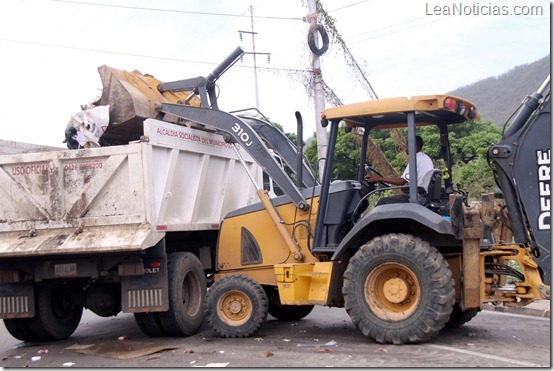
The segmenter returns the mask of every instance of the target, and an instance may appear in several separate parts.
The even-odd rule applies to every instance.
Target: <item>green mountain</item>
[[[508,119],[519,106],[524,97],[536,91],[544,81],[550,72],[550,55],[549,55],[535,62],[517,66],[510,70],[496,77],[490,77],[466,86],[458,88],[448,93],[467,99],[474,103],[477,107],[480,117],[485,120],[491,120],[496,126],[503,126]]]

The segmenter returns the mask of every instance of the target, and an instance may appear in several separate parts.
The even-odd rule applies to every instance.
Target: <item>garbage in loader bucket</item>
[[[70,120],[67,125],[65,135],[68,148],[72,149],[96,147],[100,147],[100,140],[109,123],[109,106],[92,106],[90,107],[84,106],[81,111],[72,115]]]
[[[132,141],[140,140],[143,133],[143,121],[148,118],[155,119],[198,127],[203,125],[187,122],[166,112],[160,117],[160,109],[163,104],[174,104],[215,109],[218,110],[216,87],[216,82],[244,53],[243,49],[238,47],[229,55],[208,75],[164,83],[149,74],[144,75],[137,70],[130,72],[109,67],[104,65],[98,68],[103,87],[100,99],[81,111],[91,110],[95,107],[108,107],[109,113],[108,118],[109,122],[107,127],[101,124],[103,131],[98,131],[99,127],[91,125],[87,127],[80,118],[89,112],[76,114],[76,122],[71,122],[67,125],[65,134],[67,146],[71,149],[80,148],[84,146],[107,146],[127,144]]]
[[[109,114],[110,118],[108,127],[101,142],[103,146],[126,144],[131,141],[140,139],[143,132],[143,121],[148,118],[156,118],[160,107],[162,103],[174,103],[200,106],[200,100],[192,90],[186,91],[161,91],[157,89],[162,83],[150,74],[143,75],[138,71],[129,72],[101,65],[98,70],[101,77],[103,88],[99,104],[110,107]]]
[[[66,128],[65,135],[68,148],[72,149],[127,144],[131,141],[139,140],[143,133],[143,121],[148,118],[156,118],[160,107],[162,103],[174,103],[200,106],[200,99],[192,90],[174,91],[159,91],[158,87],[163,83],[151,75],[144,75],[138,71],[130,72],[109,67],[104,65],[98,68],[103,87],[101,97],[89,106],[83,107],[81,112],[73,114]],[[91,120],[89,116],[93,116],[97,120]]]

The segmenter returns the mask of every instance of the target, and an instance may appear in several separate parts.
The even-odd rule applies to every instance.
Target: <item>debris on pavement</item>
[[[95,345],[93,344],[74,344],[65,348],[67,350],[80,350],[92,347]]]
[[[84,345],[74,345],[67,348],[83,354],[108,357],[118,359],[129,359],[153,354],[161,351],[177,349],[180,348],[178,346],[166,345],[160,345],[155,343],[145,342],[138,342],[130,340],[123,341],[113,340],[98,344]]]
[[[37,343],[29,342],[22,342],[17,344],[13,347],[16,349],[20,348],[36,346],[40,344]]]
[[[332,351],[331,349],[325,348],[318,348],[314,351],[317,353],[331,353]]]
[[[229,362],[224,362],[226,363],[210,363],[203,367],[227,367],[229,364]]]
[[[298,347],[328,347],[337,346],[337,345],[336,341],[332,340],[330,340],[330,341],[324,344],[319,343],[305,344],[297,344]],[[318,339],[314,339],[315,341],[319,341]]]

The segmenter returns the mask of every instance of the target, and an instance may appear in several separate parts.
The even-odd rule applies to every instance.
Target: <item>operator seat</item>
[[[430,209],[436,212],[440,209],[441,203],[442,170],[436,169],[432,169],[425,174],[423,178],[422,183],[419,187],[421,189],[420,196],[420,203]]]

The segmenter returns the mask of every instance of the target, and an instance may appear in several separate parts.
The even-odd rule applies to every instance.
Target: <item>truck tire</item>
[[[400,234],[387,234],[373,239],[361,247],[350,260],[344,275],[343,293],[346,309],[356,327],[366,336],[380,343],[406,344],[425,341],[436,335],[445,325],[449,319],[454,305],[455,285],[449,265],[440,253],[428,243],[412,235]]]
[[[4,319],[5,327],[12,336],[23,341],[32,342],[52,340],[50,336],[45,329],[38,315],[34,315],[36,316],[31,318],[26,318]],[[35,300],[36,304],[38,301],[38,296],[39,290],[37,287],[34,292]]]
[[[27,342],[35,342],[48,340],[48,336],[44,330],[41,326],[37,327],[35,322],[34,324],[31,323],[34,318],[17,318],[13,319],[4,319],[4,324],[9,333],[15,338]]]
[[[69,306],[64,301],[66,297],[64,290],[51,286],[45,286],[38,289],[36,304],[36,310],[35,317],[29,319],[29,326],[36,329],[45,336],[42,340],[48,341],[65,339],[71,335],[75,331],[79,324],[82,316],[83,306]]]
[[[461,307],[460,309],[459,303],[456,303],[453,308],[453,310],[447,323],[446,322],[446,327],[450,328],[454,328],[459,327],[463,325],[468,322],[477,315],[478,311],[477,309],[472,309],[462,312]]]
[[[202,264],[196,256],[189,252],[177,252],[168,256],[168,272],[169,282],[168,286],[169,304],[169,310],[165,312],[159,312],[158,315],[161,324],[167,335],[174,336],[187,336],[195,334],[198,331],[202,324],[204,316],[203,310],[205,302],[207,288],[206,283],[206,278]]]
[[[297,321],[302,319],[311,313],[314,308],[314,305],[283,305],[278,301],[269,301],[269,314],[275,318],[280,321]]]
[[[235,274],[237,275],[226,276],[218,280],[210,287],[206,300],[206,316],[207,320],[210,325],[220,337],[229,338],[242,338],[251,336],[260,329],[268,314],[268,301],[267,296],[262,286],[257,282],[251,278],[243,275]]]
[[[134,313],[134,318],[140,330],[146,335],[150,337],[162,337],[168,335],[163,326],[159,318],[159,312],[154,312],[152,313]]]

